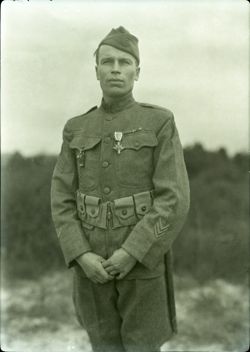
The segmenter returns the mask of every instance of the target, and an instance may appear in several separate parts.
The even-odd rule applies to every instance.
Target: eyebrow
[[[128,60],[132,62],[133,61],[132,58],[126,57],[117,57],[119,58],[112,56],[103,56],[105,57],[101,57],[100,60],[101,61],[108,59],[112,59],[113,60],[117,58],[119,60]]]

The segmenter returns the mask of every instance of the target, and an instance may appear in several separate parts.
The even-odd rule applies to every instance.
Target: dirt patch
[[[91,348],[87,334],[79,325],[75,317],[71,296],[72,287],[71,280],[71,273],[67,271],[50,274],[36,281],[21,280],[16,282],[4,282],[1,298],[2,302],[1,341],[2,350],[17,352],[59,352],[63,351],[84,352],[90,352]],[[217,280],[201,285],[187,278],[176,278],[175,282],[176,290],[177,313],[179,333],[174,338],[162,347],[162,351],[207,351],[212,352],[247,351],[249,344],[249,315],[248,292],[247,287],[231,284],[221,280]]]

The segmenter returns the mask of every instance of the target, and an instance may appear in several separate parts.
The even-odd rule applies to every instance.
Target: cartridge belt
[[[152,191],[147,191],[131,195],[131,196],[120,198],[110,201],[103,202],[100,198],[84,194],[78,190],[76,194],[77,209],[80,220],[86,224],[92,225],[101,228],[105,229],[109,227],[114,228],[136,224],[150,209],[153,202]]]

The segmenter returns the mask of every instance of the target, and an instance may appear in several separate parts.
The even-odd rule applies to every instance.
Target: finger
[[[118,271],[120,271],[118,267],[114,265],[110,265],[110,266],[104,268],[103,266],[103,269],[107,272],[109,272],[113,270]]]
[[[91,277],[89,277],[89,280],[94,283],[96,284],[99,282],[95,279],[97,278]]]
[[[114,265],[108,260],[104,262],[102,262],[103,269],[104,267],[106,269],[108,267]]]
[[[116,277],[117,280],[120,280],[124,278],[126,274],[127,273],[123,272],[121,273],[117,276]]]
[[[108,276],[108,278],[102,281],[101,284],[103,284],[107,283],[112,280],[114,280],[114,276]]]
[[[101,265],[99,271],[98,275],[99,274],[98,276],[104,280],[109,281],[107,280],[112,280],[113,278],[113,276],[112,276],[107,272],[106,271]]]
[[[114,275],[108,274],[106,276],[106,282],[114,279]]]
[[[116,268],[112,267],[109,267],[104,269],[108,274],[112,274],[111,273],[113,270],[116,274],[118,272]]]
[[[96,282],[100,284],[103,284],[107,282],[108,280],[103,277],[100,275],[99,274],[96,278]]]
[[[93,275],[89,277],[90,280],[96,284],[100,283],[104,283],[109,279],[104,275],[106,273],[104,269],[102,268],[101,264],[100,264],[100,268],[99,268],[96,268],[95,273],[93,273]],[[99,269],[101,268],[104,271],[104,273]]]
[[[114,278],[113,275],[112,276],[109,272],[108,274],[104,269],[104,273],[101,274],[103,279],[106,280],[112,280]]]
[[[115,270],[113,270],[108,273],[113,276],[120,274],[119,273],[119,272]]]
[[[92,281],[97,284],[100,283],[102,283],[104,280],[104,278],[100,275],[99,274],[97,271],[91,278]]]

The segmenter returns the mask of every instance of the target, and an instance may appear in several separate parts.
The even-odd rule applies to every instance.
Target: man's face
[[[128,53],[117,49],[111,46],[106,45],[102,45],[99,49],[98,58],[98,62],[96,68],[96,72],[97,80],[99,80],[104,96],[113,97],[122,96],[133,90],[134,81],[138,80],[140,70],[134,57]]]

